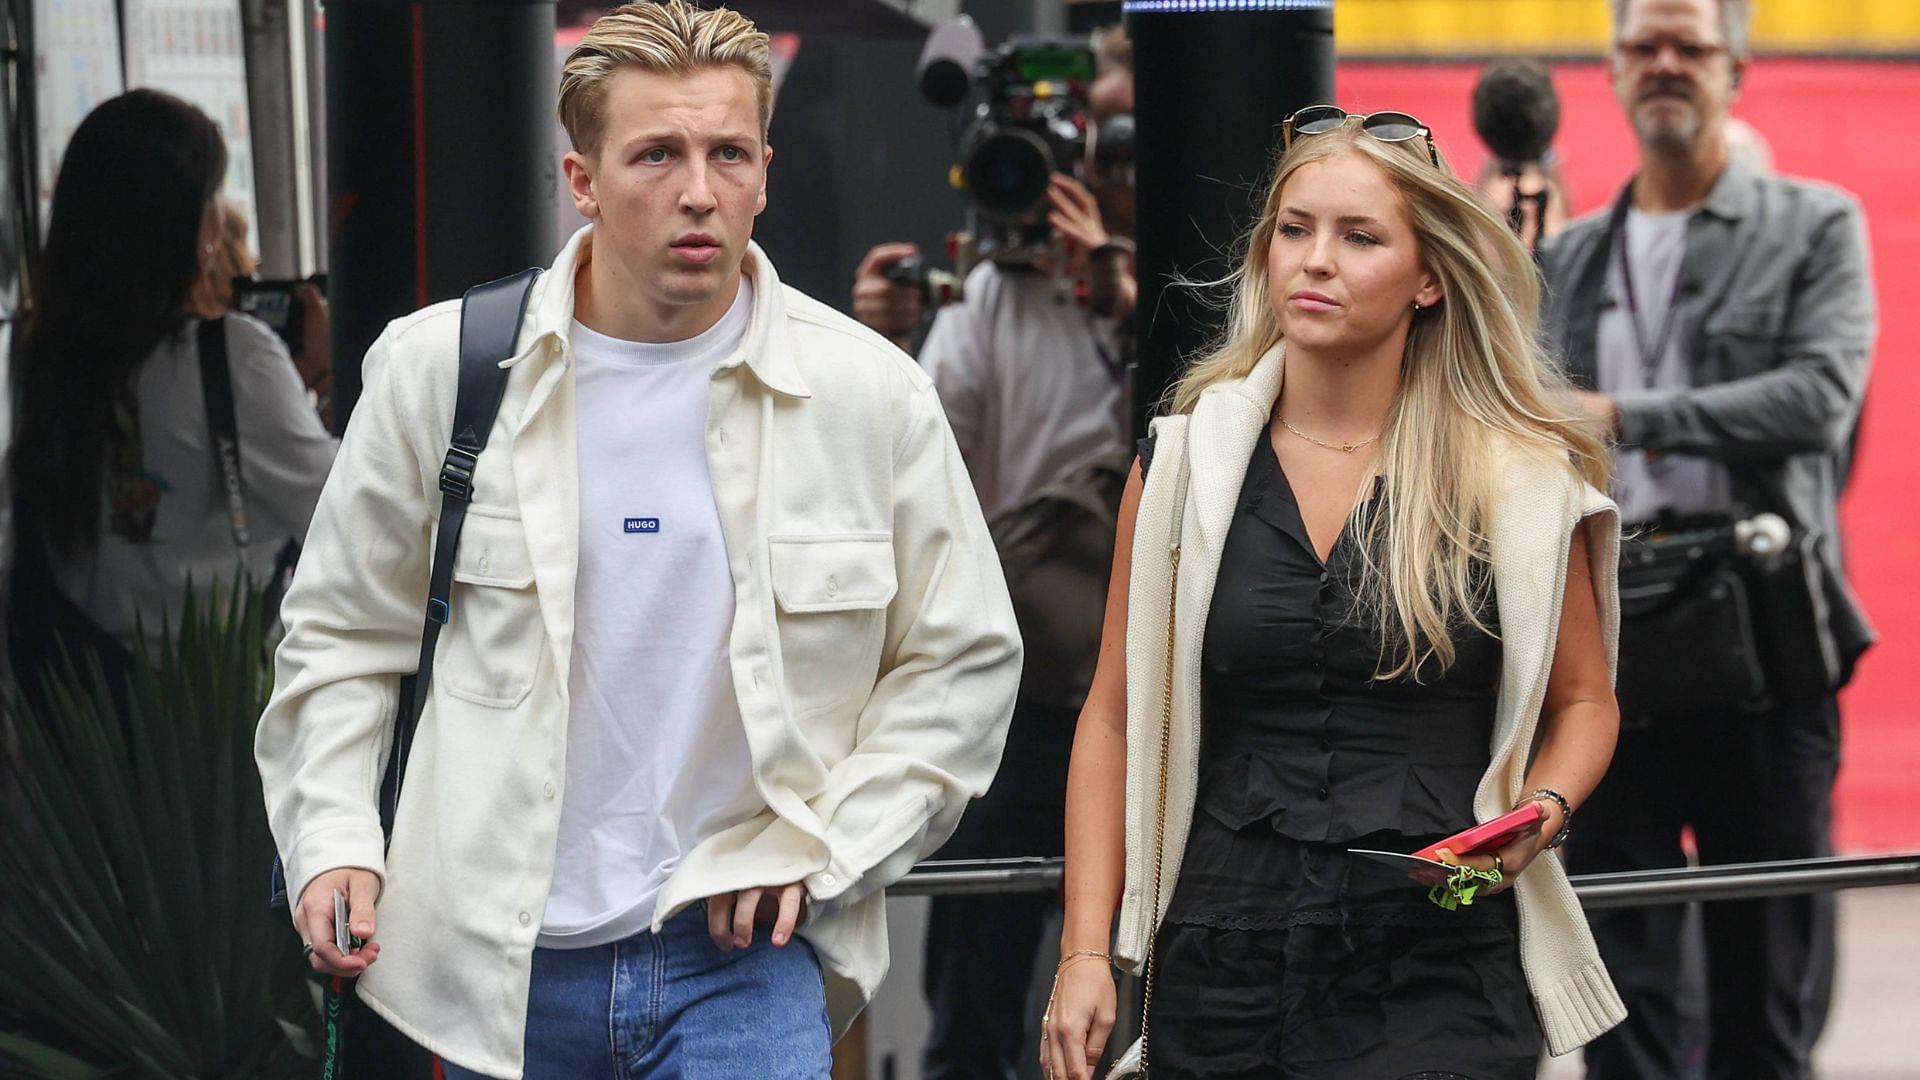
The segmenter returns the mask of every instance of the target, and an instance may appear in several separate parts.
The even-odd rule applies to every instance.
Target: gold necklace
[[[1350,454],[1380,439],[1380,433],[1355,443],[1333,443],[1327,442],[1301,431],[1286,421],[1284,417],[1276,414],[1276,418],[1286,430],[1303,439],[1324,448]]]

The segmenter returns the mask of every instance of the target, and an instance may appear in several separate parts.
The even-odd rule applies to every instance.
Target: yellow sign
[[[1487,54],[1596,55],[1604,52],[1610,39],[1610,0],[1337,0],[1335,7],[1335,41],[1342,56],[1483,55]],[[1753,5],[1752,48],[1759,53],[1912,53],[1920,50],[1920,0],[1757,0]]]

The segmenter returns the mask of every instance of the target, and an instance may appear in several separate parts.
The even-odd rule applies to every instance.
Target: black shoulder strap
[[[515,353],[520,326],[538,270],[531,269],[467,290],[461,309],[458,386],[449,447],[440,476],[442,506],[434,542],[430,585],[416,671],[403,692],[381,801],[382,827],[390,834],[413,735],[425,703],[440,629],[454,617],[449,598],[459,537],[473,492],[474,473],[500,406],[509,373],[499,364]]]
[[[538,269],[529,269],[513,276],[474,287],[465,294],[461,314],[458,385],[450,445],[441,473],[442,509],[436,531],[428,602],[415,674],[404,678],[395,722],[394,739],[380,786],[379,808],[383,833],[390,839],[411,744],[426,697],[439,631],[453,616],[449,599],[455,552],[473,490],[474,471],[501,403],[509,374],[498,365],[516,352],[519,329]],[[284,911],[290,904],[283,863],[276,857],[270,879],[270,905]]]
[[[241,479],[241,458],[226,335],[226,321],[224,317],[201,320],[197,333],[199,371],[215,471],[215,479],[226,496],[232,534],[236,547],[245,549],[250,543]]]

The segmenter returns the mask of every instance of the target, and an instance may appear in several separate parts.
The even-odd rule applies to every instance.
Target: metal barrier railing
[[[1874,886],[1920,885],[1920,853],[1893,855],[1825,858],[1794,861],[1721,865],[1577,876],[1571,881],[1585,908],[1711,901],[1833,891]],[[923,862],[887,891],[893,897],[1050,892],[1060,887],[1063,861],[1057,857]],[[1121,975],[1116,1024],[1109,1039],[1109,1050],[1129,1044],[1139,1029],[1142,1003],[1140,981],[1133,975]]]
[[[1920,853],[1894,855],[1841,857],[1779,862],[1717,865],[1577,876],[1571,881],[1584,907],[1594,908],[1734,899],[1833,891],[1865,887],[1920,884]],[[1052,891],[1060,885],[1063,860],[1056,858],[925,861],[887,890],[890,896],[968,895]]]

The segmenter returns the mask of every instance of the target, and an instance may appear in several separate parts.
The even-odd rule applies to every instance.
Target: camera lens
[[[1121,113],[1109,117],[1098,124],[1094,145],[1095,164],[1104,171],[1135,164],[1135,123],[1132,113]]]
[[[965,171],[966,184],[976,204],[986,213],[1005,218],[1018,218],[1035,209],[1045,197],[1053,168],[1052,156],[1043,140],[1033,132],[1020,128],[1003,128],[989,132],[981,138],[968,158]]]

